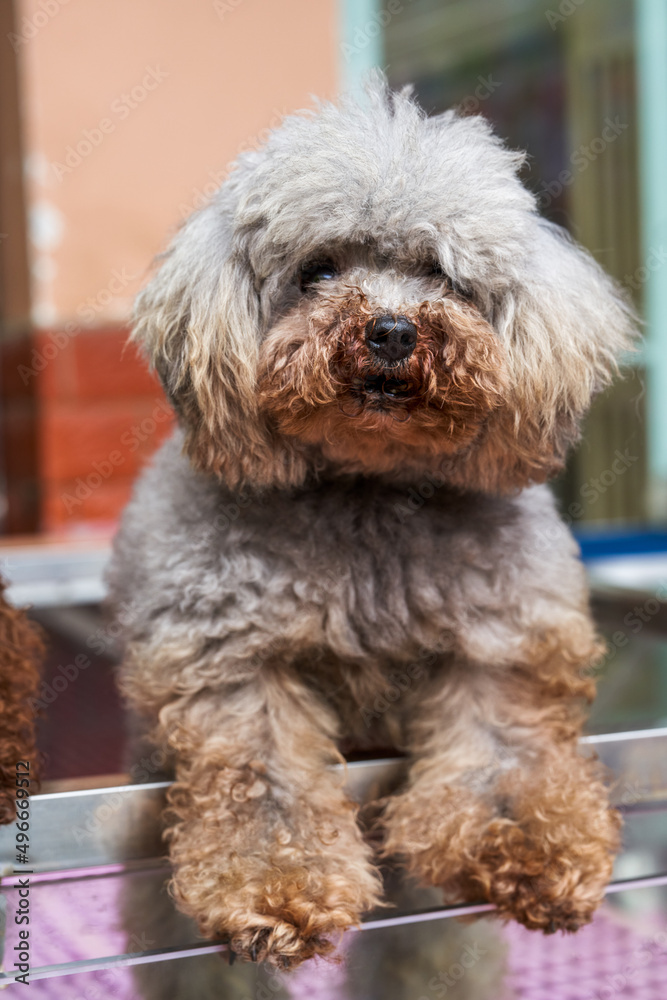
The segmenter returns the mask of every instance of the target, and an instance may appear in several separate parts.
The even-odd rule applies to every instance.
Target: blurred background
[[[239,151],[253,147],[288,113],[360,85],[369,68],[382,66],[394,87],[411,83],[429,114],[454,106],[487,116],[504,139],[530,153],[525,176],[545,215],[567,227],[626,288],[646,321],[646,346],[626,361],[624,377],[594,403],[581,443],[555,486],[564,516],[578,536],[600,586],[628,590],[628,580],[659,608],[642,623],[641,642],[662,621],[667,579],[667,208],[667,4],[663,0],[177,0],[0,0],[0,293],[1,333],[0,568],[10,577],[12,599],[30,604],[54,637],[47,681],[79,654],[113,663],[114,639],[98,615],[109,541],[138,472],[169,431],[173,418],[158,384],[127,341],[132,298],[146,278],[153,257],[187,216],[213,195]],[[42,732],[52,776],[120,770],[124,732],[116,714],[111,669],[82,669],[66,695],[54,699]],[[642,652],[643,676],[655,677],[640,696],[667,717],[667,689],[661,640],[651,655]]]
[[[614,529],[616,534],[665,523],[667,516],[667,187],[665,3],[661,0],[342,0],[196,0],[1,0],[2,78],[0,128],[0,306],[2,321],[2,529],[8,534],[41,532],[78,536],[111,530],[141,465],[168,431],[170,419],[159,389],[131,348],[123,353],[131,304],[153,257],[182,220],[213,193],[238,152],[255,144],[287,113],[312,104],[312,95],[333,99],[342,88],[356,88],[368,68],[382,65],[394,86],[411,83],[430,114],[454,104],[488,117],[507,141],[531,154],[526,178],[546,215],[567,227],[630,292],[647,321],[647,345],[629,361],[627,377],[596,402],[583,439],[558,487],[564,511],[578,529]]]

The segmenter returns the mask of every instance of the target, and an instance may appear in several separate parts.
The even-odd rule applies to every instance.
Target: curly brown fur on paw
[[[207,937],[227,937],[236,956],[247,961],[263,961],[280,968],[294,968],[315,955],[330,956],[336,948],[336,939],[347,929],[358,924],[363,911],[372,907],[377,901],[375,877],[343,866],[336,872],[329,861],[326,873],[314,858],[303,864],[291,864],[283,857],[270,864],[257,859],[235,857],[229,859],[224,871],[187,866],[178,870],[171,886],[181,907],[197,919],[202,934]]]
[[[410,871],[422,881],[441,886],[451,901],[473,901],[481,897],[495,904],[499,916],[514,918],[529,928],[552,932],[559,929],[573,931],[589,921],[602,898],[611,874],[614,853],[618,849],[620,818],[616,811],[609,808],[606,789],[597,776],[595,762],[569,754],[531,772],[508,771],[496,781],[492,795],[481,798],[468,788],[444,788],[426,798],[423,790],[409,792],[387,808],[389,835],[385,850],[405,854]]]
[[[268,927],[246,929],[235,933],[231,940],[236,953],[245,960],[264,962],[284,970],[289,970],[297,967],[304,961],[317,955],[323,957],[330,956],[336,946],[323,936],[303,937],[300,929],[289,923],[279,921]]]
[[[43,653],[43,645],[38,629],[27,618],[22,610],[12,607],[4,598],[5,583],[0,578],[0,824],[12,822],[15,817],[16,765],[20,761],[30,761],[30,781],[38,779],[34,727],[34,713],[30,700],[36,696],[39,679],[39,662]]]
[[[211,758],[199,758],[196,767],[188,772],[188,782],[177,782],[169,792],[170,808],[181,820],[168,830],[174,873],[171,889],[180,908],[196,920],[204,937],[227,938],[240,959],[265,961],[279,968],[293,968],[314,955],[329,956],[334,950],[337,936],[359,922],[362,913],[377,904],[381,886],[356,821],[356,808],[343,797],[340,787],[315,790],[308,799],[291,800],[289,809],[277,801],[277,793],[264,772],[260,783],[257,768],[210,767]],[[326,798],[326,804],[315,802],[318,794]]]
[[[567,844],[560,846],[538,838],[521,828],[512,820],[494,820],[487,826],[482,839],[472,854],[467,868],[461,872],[461,884],[467,881],[472,891],[476,885],[488,900],[496,905],[498,915],[515,919],[529,928],[551,933],[560,930],[574,931],[590,921],[595,910],[601,901],[611,873],[612,860],[607,850],[592,841],[589,845]],[[614,828],[613,815],[609,814],[610,833]]]

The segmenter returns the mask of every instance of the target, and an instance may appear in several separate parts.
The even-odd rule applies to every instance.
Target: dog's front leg
[[[339,758],[334,742],[336,719],[291,673],[275,671],[257,676],[252,683],[215,691],[208,689],[194,697],[169,704],[159,713],[164,737],[177,753],[176,781],[168,797],[173,823],[168,832],[174,869],[172,889],[179,906],[196,919],[204,936],[227,936],[235,953],[246,959],[259,959],[287,969],[314,955],[331,953],[341,932],[358,922],[363,912],[376,904],[380,885],[356,822],[356,807],[345,797],[340,778],[329,766]]]
[[[526,642],[515,665],[490,667],[459,660],[434,677],[412,731],[411,748],[416,757],[407,789],[386,805],[387,852],[405,856],[410,871],[422,881],[441,886],[451,901],[490,900],[502,916],[512,916],[530,928],[574,930],[588,921],[604,894],[618,842],[619,816],[609,808],[607,792],[594,759],[579,754],[577,742],[584,716],[582,705],[593,693],[588,671],[597,650],[588,621],[576,615],[563,629],[543,629]]]

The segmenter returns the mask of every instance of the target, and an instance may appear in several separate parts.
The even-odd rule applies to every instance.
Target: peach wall
[[[124,321],[151,259],[175,225],[201,198],[205,186],[221,176],[237,152],[285,113],[307,105],[311,94],[333,98],[338,86],[338,0],[17,0],[18,47],[23,84],[29,208],[31,215],[34,319],[38,325],[51,328],[71,322],[92,326]]]

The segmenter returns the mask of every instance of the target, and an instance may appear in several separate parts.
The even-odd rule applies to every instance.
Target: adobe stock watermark
[[[642,630],[660,611],[667,602],[667,583],[661,582],[652,596],[648,597],[640,604],[635,605],[623,618],[623,624],[628,631],[624,629],[618,629],[614,631],[606,642],[606,648],[604,654],[593,663],[581,668],[580,675],[584,677],[597,677],[615,657],[620,649],[625,648],[628,644],[630,637],[638,635]]]
[[[258,982],[255,986],[253,996],[245,995],[241,1000],[275,1000],[276,994],[284,996],[285,986],[285,982],[274,973],[269,977],[265,983]]]
[[[216,171],[209,171],[207,176],[211,179],[201,187],[192,188],[191,200],[187,203],[181,203],[179,206],[179,214],[182,220],[188,217],[194,212],[208,205],[217,192],[220,186],[229,174],[229,165]]]
[[[571,15],[575,13],[578,8],[582,6],[585,0],[562,0],[556,11],[550,9],[545,12],[546,19],[552,31],[555,31],[558,25],[568,19]]]
[[[38,351],[35,347],[31,353],[31,365],[17,365],[17,371],[24,385],[28,384],[31,378],[36,376],[69,345],[70,340],[77,336],[85,326],[93,323],[101,312],[132,282],[138,279],[139,275],[128,273],[124,267],[112,271],[107,285],[78,305],[75,312],[81,323],[69,321],[62,329],[49,332],[47,343]]]
[[[636,778],[628,778],[623,783],[622,790],[615,801],[615,804],[622,807],[628,807],[644,801],[650,793],[650,786],[645,783],[641,782]]]
[[[42,681],[37,698],[30,698],[30,706],[32,711],[44,710],[56,700],[79,676],[81,672],[91,666],[91,659],[85,653],[78,653],[73,659],[72,663],[58,666],[57,670],[49,681]]]
[[[101,485],[114,474],[115,470],[124,464],[128,453],[133,453],[154,434],[159,425],[172,418],[173,412],[170,406],[163,400],[158,400],[150,415],[121,435],[120,444],[126,449],[125,454],[116,448],[103,459],[92,462],[92,471],[84,477],[79,476],[75,481],[75,488],[70,492],[63,492],[60,497],[68,514],[85,503]]]
[[[92,838],[98,837],[117,812],[127,804],[127,796],[121,792],[111,792],[104,796],[93,815],[89,816],[84,824],[73,827],[71,832],[78,846]],[[148,757],[144,757],[130,768],[128,779],[128,784],[144,784],[156,779],[164,773],[167,762],[173,753],[171,749],[161,747],[155,749]]]
[[[466,779],[466,783],[470,790],[478,794],[482,793],[499,773],[517,765],[517,749],[499,740],[496,734],[497,745],[490,761],[486,764],[475,769],[473,773]]]
[[[542,182],[542,189],[536,192],[539,207],[543,209],[548,208],[556,198],[560,196],[565,189],[573,183],[577,175],[584,171],[624,132],[628,129],[629,124],[621,122],[617,115],[614,119],[608,117],[604,118],[604,126],[600,135],[591,140],[588,144],[583,144],[571,153],[569,160],[573,169],[566,169],[560,172],[558,177],[549,182]]]
[[[477,80],[478,84],[473,93],[467,96],[460,102],[457,105],[458,110],[465,115],[475,115],[479,109],[482,102],[486,100],[502,85],[502,81],[495,81],[490,73],[487,77],[478,76]]]
[[[51,161],[50,166],[57,180],[62,183],[64,177],[70,174],[88,158],[102,143],[106,136],[115,132],[118,122],[126,120],[170,74],[158,67],[147,66],[143,78],[129,90],[112,101],[110,107],[111,117],[106,116],[100,119],[97,124],[91,128],[85,128],[77,142],[66,147],[63,161]]]
[[[36,697],[30,699],[30,706],[32,711],[44,710],[51,705],[78,679],[80,675],[93,664],[87,653],[80,652],[75,655],[70,663],[60,664],[49,679],[42,681]],[[86,646],[98,655],[109,653],[121,632],[138,617],[137,605],[121,602],[115,620],[106,627],[98,629],[87,638]]]
[[[227,14],[232,12],[242,5],[246,0],[214,0],[213,7],[219,19],[223,21]]]
[[[167,764],[173,757],[175,751],[170,744],[174,734],[179,732],[180,725],[177,721],[165,732],[161,745],[132,765],[128,773],[128,784],[145,784],[162,778],[167,768]],[[72,833],[76,843],[80,844],[93,837],[97,837],[103,828],[128,801],[123,792],[111,791],[103,797],[94,814],[88,817],[85,824],[72,828]]]
[[[579,496],[583,502],[572,501],[563,513],[560,521],[552,526],[541,531],[538,545],[544,549],[554,542],[560,542],[562,538],[561,521],[569,527],[584,516],[587,507],[594,506],[597,502],[639,459],[639,455],[633,454],[628,446],[623,451],[616,449],[613,460],[608,468],[602,471],[599,475],[590,477],[579,487]]]
[[[215,518],[207,524],[205,536],[208,542],[212,542],[215,537],[220,533],[227,530],[240,516],[243,510],[251,506],[254,500],[252,495],[240,492],[234,496],[234,502],[227,504],[221,504]]]
[[[373,722],[379,719],[410,690],[414,683],[420,680],[426,673],[426,669],[437,661],[438,657],[454,648],[455,642],[455,636],[451,630],[445,629],[440,634],[434,643],[421,647],[417,655],[417,659],[401,669],[396,669],[387,675],[387,685],[378,694],[375,698],[372,707],[362,706],[359,711],[367,728],[371,726]]]
[[[667,951],[667,933],[663,930],[659,930],[635,948],[624,964],[622,970],[605,976],[605,983],[594,991],[587,993],[585,1000],[612,1000],[613,996],[624,995],[629,995],[628,988],[641,969],[660,957],[664,956]]]
[[[279,633],[264,641],[261,647],[253,652],[247,664],[254,669],[259,668],[284,654],[285,648],[290,645],[290,639],[288,635]],[[334,592],[340,583],[340,577],[332,571],[327,571],[319,576],[313,589],[309,591],[309,600],[320,604],[325,602],[328,596]],[[290,631],[299,634],[307,628],[312,621],[312,612],[305,608],[298,608],[290,619]],[[309,656],[310,665],[322,662],[325,653],[317,647]],[[215,593],[218,593],[218,587],[215,583]]]
[[[125,992],[122,976],[122,971],[131,966],[129,958],[114,963],[112,967],[101,969],[95,972],[100,981],[87,983],[84,988],[85,992],[74,1000],[108,1000]],[[132,933],[125,943],[124,952],[127,956],[142,954],[155,947],[157,941],[149,938],[143,932],[140,934]]]
[[[7,39],[16,53],[22,45],[26,45],[32,39],[59,13],[61,8],[68,4],[71,0],[40,0],[38,8],[30,17],[24,16],[21,21],[18,33],[7,33]]]
[[[120,602],[114,616],[114,620],[106,626],[95,630],[86,640],[86,645],[99,655],[105,655],[113,651],[118,638],[125,629],[137,619],[139,611],[137,603]]]
[[[400,522],[405,523],[408,518],[413,516],[424,504],[428,500],[434,496],[436,489],[442,488],[447,483],[447,478],[443,472],[437,469],[425,473],[422,480],[413,487],[409,488],[403,502],[394,504],[393,509]]]
[[[464,977],[467,971],[474,967],[480,959],[487,953],[487,949],[481,946],[476,940],[474,943],[466,946],[461,952],[457,961],[452,963],[448,968],[429,980],[428,985],[430,996],[423,995],[417,1000],[432,1000],[433,996],[440,998],[447,996],[450,989],[455,989],[457,985]]]
[[[667,261],[667,252],[663,246],[656,248],[651,247],[644,264],[637,268],[635,272],[631,275],[625,275],[623,281],[626,286],[636,291],[649,280],[651,274],[659,270]]]
[[[193,187],[190,200],[179,205],[179,214],[181,219],[185,219],[195,211],[205,207],[214,197],[222,183],[230,174],[238,157],[247,151],[256,149],[267,140],[272,130],[276,128],[288,113],[287,109],[280,109],[274,108],[268,123],[258,134],[246,140],[238,147],[234,159],[230,161],[222,168],[215,170],[209,170],[208,175],[210,179],[201,187]]]
[[[375,12],[365,24],[356,28],[351,42],[342,42],[340,46],[343,56],[348,64],[355,54],[362,52],[375,38],[379,37],[395,15],[401,13],[407,5],[400,0],[389,0],[385,7]],[[407,0],[408,6],[415,0]]]

